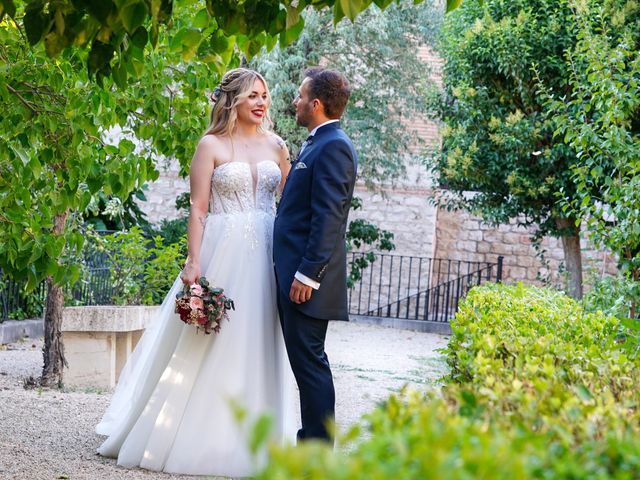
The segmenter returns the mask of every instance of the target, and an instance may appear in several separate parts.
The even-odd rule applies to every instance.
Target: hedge
[[[640,360],[637,325],[598,313],[588,313],[575,301],[556,291],[520,285],[487,285],[473,289],[462,304],[452,324],[453,334],[444,353],[451,370],[442,389],[425,393],[406,389],[394,395],[365,417],[364,432],[355,428],[337,440],[340,446],[336,451],[322,444],[310,442],[297,447],[270,447],[270,462],[258,478],[267,479],[448,479],[631,479],[640,478]]]

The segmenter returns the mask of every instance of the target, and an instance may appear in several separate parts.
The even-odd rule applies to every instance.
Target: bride
[[[287,148],[281,139],[269,131],[269,92],[264,78],[252,70],[237,68],[226,73],[215,93],[210,125],[198,145],[190,167],[191,209],[188,227],[188,258],[184,269],[165,298],[157,317],[144,334],[122,372],[110,405],[95,431],[108,437],[97,451],[104,456],[117,457],[119,465],[174,473],[238,477],[252,475],[265,461],[264,450],[254,457],[249,450],[250,427],[263,414],[271,415],[273,440],[284,442],[295,439],[293,382],[277,315],[276,288],[272,260],[272,234],[275,212],[275,191],[281,191],[290,167]],[[212,285],[222,287],[235,304],[235,310],[229,311],[229,321],[223,321],[220,333],[208,335],[182,323],[174,312],[175,297],[185,284],[193,284],[200,276],[205,276]]]

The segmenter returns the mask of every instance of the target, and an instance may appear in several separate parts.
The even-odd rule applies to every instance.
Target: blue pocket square
[[[303,162],[299,162],[295,165],[294,170],[301,169],[306,169],[307,167],[307,165]]]

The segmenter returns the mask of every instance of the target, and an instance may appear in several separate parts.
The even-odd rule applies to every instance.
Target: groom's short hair
[[[323,105],[326,116],[332,119],[337,119],[341,117],[345,109],[351,92],[349,83],[345,77],[340,72],[322,67],[308,68],[303,75],[311,80],[308,82],[311,97],[319,99]]]

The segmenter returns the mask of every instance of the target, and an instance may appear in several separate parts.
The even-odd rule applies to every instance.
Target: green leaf
[[[89,75],[93,76],[100,72],[108,70],[110,71],[110,62],[114,55],[115,51],[112,45],[103,43],[97,40],[95,40],[92,45],[87,62]]]
[[[463,0],[447,0],[446,8],[446,12],[450,12],[456,9],[461,5]]]
[[[121,61],[119,65],[113,70],[112,75],[113,80],[120,89],[125,90],[127,86],[127,67],[124,61]]]
[[[132,44],[136,47],[140,49],[144,49],[148,41],[148,35],[147,31],[144,26],[139,26],[131,37]]]
[[[299,37],[303,30],[305,22],[303,17],[300,17],[300,21],[292,27],[284,32],[280,34],[280,47],[286,47]]]
[[[198,30],[192,29],[187,29],[182,38],[182,44],[188,48],[193,48],[198,46],[202,39],[202,34]]]
[[[29,162],[29,157],[25,151],[18,147],[10,144],[10,147],[13,151],[20,159],[22,161],[23,165],[27,165]]]
[[[210,48],[214,51],[218,53],[223,53],[230,49],[232,46],[229,38],[225,36],[221,30],[217,30],[215,33],[210,36],[209,43]]]
[[[9,17],[14,18],[16,13],[16,8],[13,2],[13,0],[0,0],[0,21],[6,12]]]
[[[269,416],[263,415],[256,422],[253,426],[251,430],[250,439],[250,448],[251,452],[255,454],[261,446],[265,445],[271,430],[272,420]]]
[[[148,11],[144,2],[135,2],[128,4],[121,9],[119,14],[123,24],[127,31],[132,34],[141,26],[147,17]]]
[[[590,402],[594,400],[594,398],[590,391],[588,390],[586,386],[582,385],[577,385],[574,389],[579,398],[584,402]]]
[[[110,0],[101,0],[99,1],[87,1],[85,5],[87,9],[94,18],[98,20],[101,24],[106,25],[108,18],[111,13],[115,8],[114,3]]]
[[[53,57],[57,56],[65,47],[67,43],[65,37],[60,35],[52,30],[44,37],[45,50],[48,56]]]
[[[198,30],[184,27],[174,35],[170,41],[169,47],[174,52],[195,50],[202,39],[202,34]]]
[[[365,4],[364,0],[336,0],[336,6],[339,5],[340,7],[340,13],[349,18],[353,22],[358,14],[365,9],[369,2]]]
[[[194,18],[193,23],[193,27],[198,28],[205,28],[209,25],[210,19],[210,17],[206,9],[203,9],[198,12]]]
[[[36,45],[42,38],[48,29],[50,24],[50,20],[43,12],[44,4],[40,1],[36,1],[28,4],[25,10],[23,21],[24,26],[28,40],[31,45]]]

